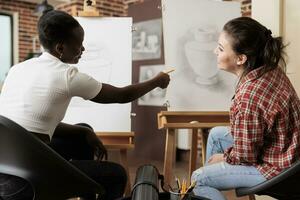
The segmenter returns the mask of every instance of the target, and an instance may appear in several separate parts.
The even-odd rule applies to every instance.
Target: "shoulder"
[[[262,109],[263,107],[267,107],[268,101],[269,98],[270,100],[270,94],[267,90],[266,92],[266,87],[261,79],[254,79],[244,83],[239,87],[235,96],[233,104],[239,111],[239,112],[248,113],[259,113]]]
[[[282,109],[282,104],[287,104],[288,101],[290,101],[291,95],[295,93],[286,75],[282,71],[277,69],[268,72],[262,76],[256,79],[249,81],[245,82],[242,86],[238,88],[238,91],[235,98],[236,104],[240,106],[240,109],[244,109],[248,110],[252,112],[256,110],[263,112],[269,112],[278,111]]]
[[[77,67],[71,66],[63,66],[61,67],[65,68],[66,72],[68,76],[72,77],[79,73],[79,71]]]
[[[102,87],[102,83],[99,82],[91,76],[87,74],[81,72],[75,67],[69,67],[66,74],[67,78],[67,87],[70,96],[77,96],[81,97],[85,99],[90,99],[96,96],[100,91]]]
[[[26,66],[30,66],[34,63],[35,63],[40,59],[36,58],[33,58],[26,60],[16,64],[11,67],[12,70],[14,68],[15,69],[19,67]]]
[[[35,65],[34,63],[36,62],[36,58],[31,58],[33,59],[26,60],[17,64],[14,65],[10,68],[9,69],[7,73],[9,73],[6,75],[19,74],[27,73],[29,72],[30,74],[30,69],[32,68],[31,66]]]
[[[93,82],[97,82],[98,85],[98,81],[97,81],[91,76],[90,75],[79,71],[78,68],[73,66],[69,66],[65,71],[65,75],[67,79],[68,82],[71,83],[76,84],[74,83],[81,84],[85,84]]]
[[[69,67],[65,68],[65,75],[68,81],[82,81],[88,77],[90,76],[86,74],[80,72],[77,67],[73,66],[67,66]]]

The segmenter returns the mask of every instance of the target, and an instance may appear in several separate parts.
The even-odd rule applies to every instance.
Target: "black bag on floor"
[[[160,175],[158,170],[155,166],[151,165],[144,165],[140,167],[139,167],[136,173],[136,176],[135,183],[132,189],[131,196],[132,197],[128,197],[121,199],[124,200],[170,200],[170,193],[164,189],[164,179],[163,175]],[[185,200],[209,200],[209,199],[201,197],[197,197],[193,195],[189,195]],[[161,188],[164,192],[159,193],[159,179],[161,183]]]

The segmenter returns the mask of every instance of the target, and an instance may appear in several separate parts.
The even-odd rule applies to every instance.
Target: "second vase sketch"
[[[216,61],[216,57],[214,54],[214,50],[217,45],[217,38],[216,40],[217,33],[216,29],[212,27],[197,27],[190,30],[192,34],[192,40],[188,40],[184,45],[184,50],[188,63],[195,73],[196,77],[195,81],[200,84],[208,85],[217,83],[218,80],[217,77],[218,70]]]

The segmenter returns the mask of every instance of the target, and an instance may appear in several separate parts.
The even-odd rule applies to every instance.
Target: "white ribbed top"
[[[55,129],[59,122],[63,119],[68,106],[72,97],[77,96],[87,99],[92,99],[99,93],[102,87],[102,84],[86,74],[78,72],[78,69],[62,62],[57,58],[46,52],[44,52],[40,57],[31,59],[13,66],[10,70],[7,76],[2,89],[0,97],[0,114],[14,121],[29,131],[45,134],[48,134],[51,138]]]

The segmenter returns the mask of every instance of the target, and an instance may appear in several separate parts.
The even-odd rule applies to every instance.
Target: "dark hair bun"
[[[47,8],[43,11],[43,15],[44,15],[49,12],[55,9],[53,7],[49,7]]]

